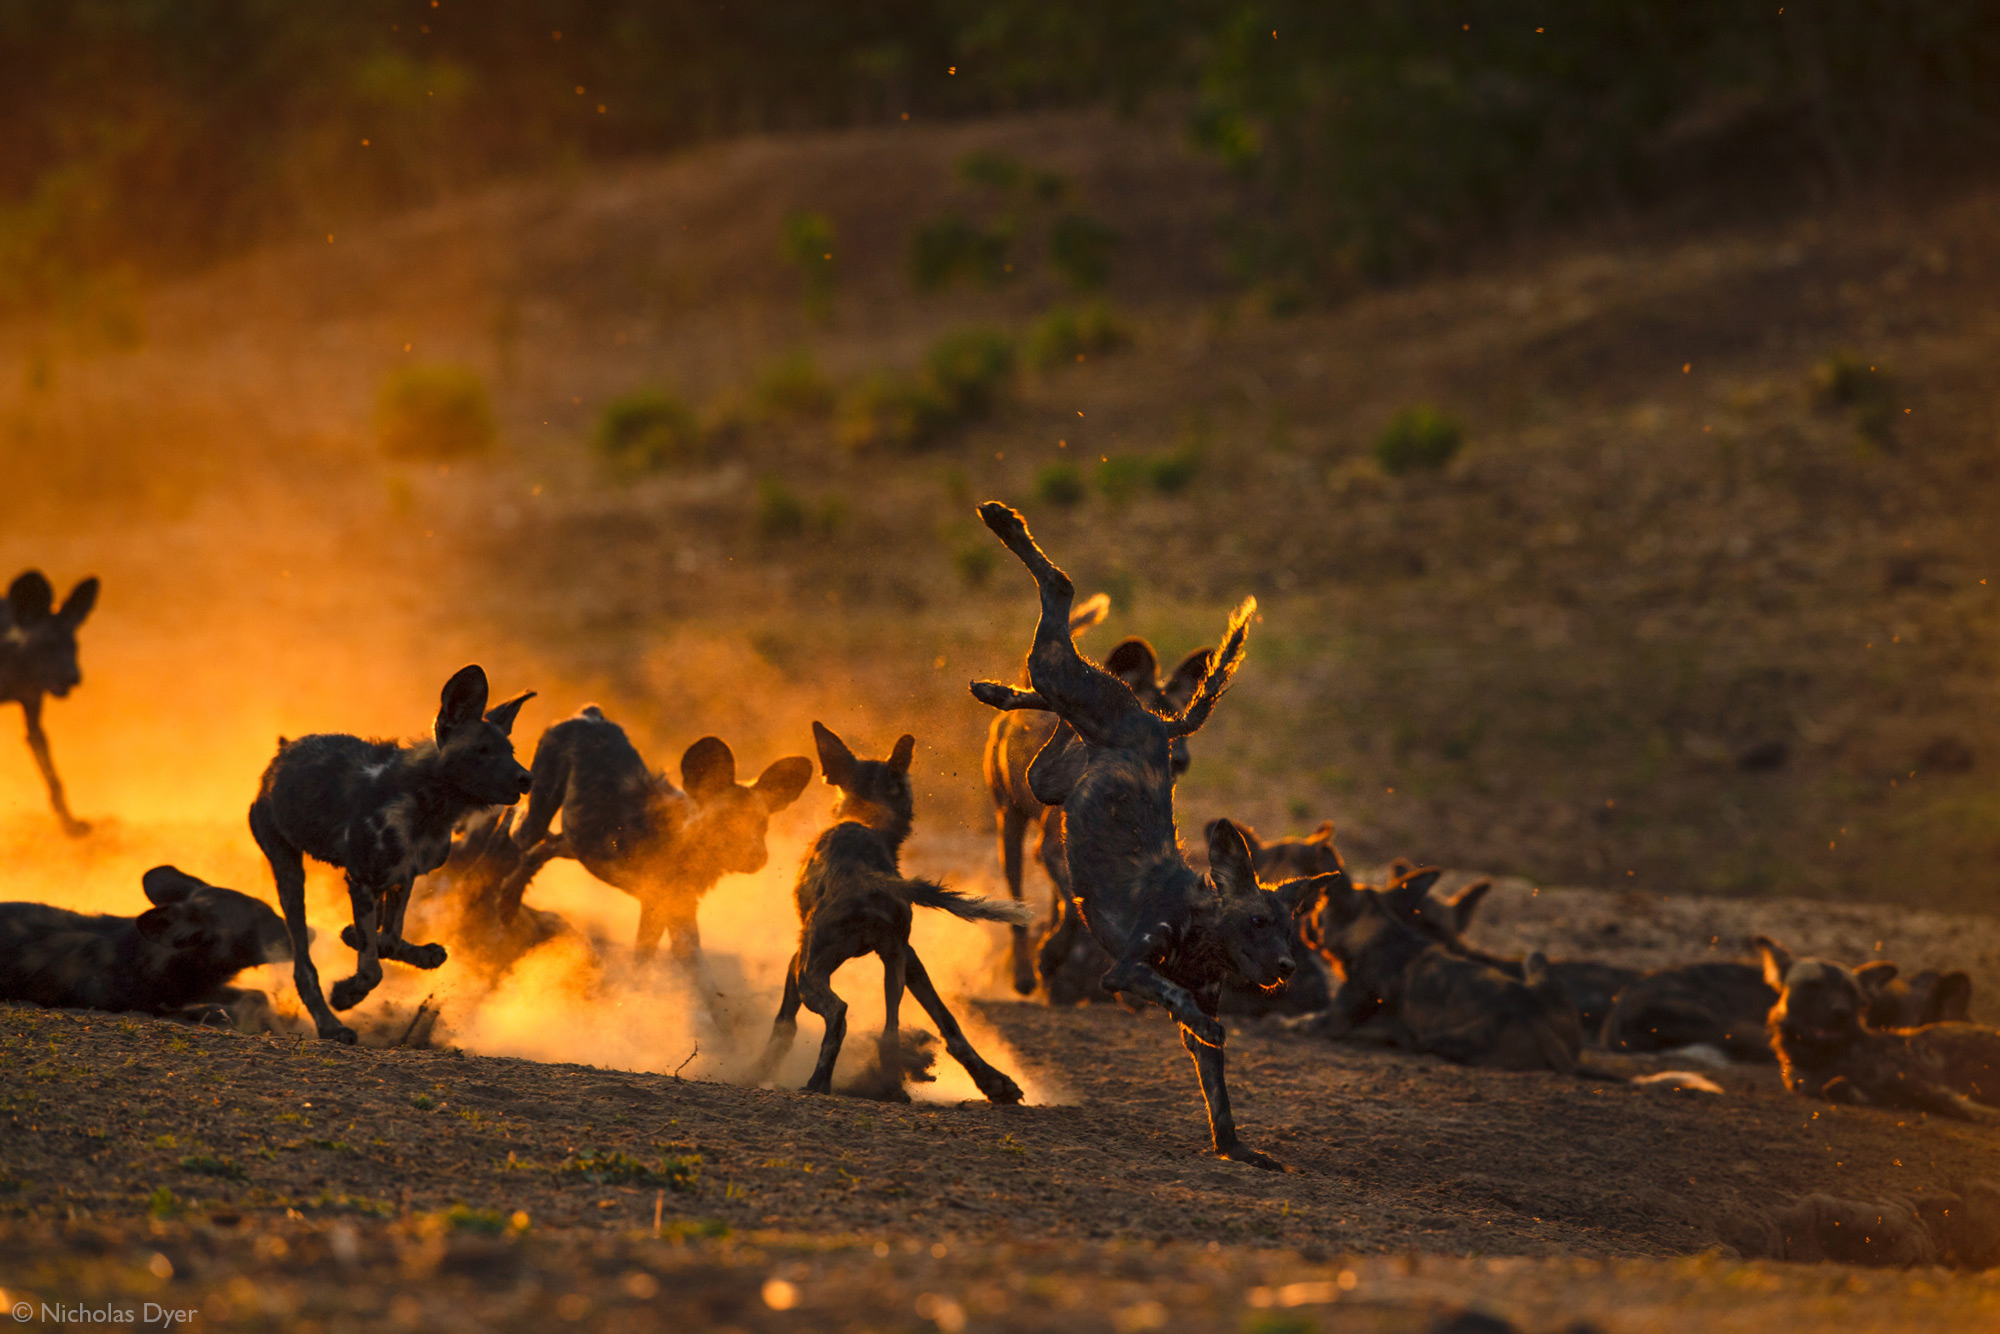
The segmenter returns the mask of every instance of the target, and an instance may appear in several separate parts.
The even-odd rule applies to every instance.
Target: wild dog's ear
[[[907,774],[913,758],[914,746],[914,737],[910,734],[905,734],[896,741],[888,761],[891,768],[898,774]]]
[[[511,731],[522,706],[538,692],[528,691],[485,712],[484,720],[495,727],[504,735],[511,736]]]
[[[1396,857],[1389,865],[1387,873],[1391,884],[1409,875],[1415,868],[1415,863],[1406,857]]]
[[[1232,821],[1250,852],[1253,861],[1263,845],[1254,828],[1245,823]],[[1215,826],[1220,821],[1212,821],[1205,828],[1205,835],[1212,838]]]
[[[774,813],[787,807],[799,798],[810,781],[813,773],[812,761],[802,756],[793,756],[774,761],[759,775],[752,788],[770,813]]]
[[[88,577],[76,585],[56,613],[56,617],[66,629],[73,631],[85,620],[93,609],[99,593],[100,581],[95,577]]]
[[[1943,1022],[1968,1022],[1971,991],[1969,976],[1964,972],[1955,970],[1939,975],[1933,988],[1925,1000],[1919,1019],[1920,1024]]]
[[[1762,959],[1765,981],[1774,991],[1783,992],[1786,978],[1790,971],[1794,961],[1789,951],[1769,937],[1760,935],[1752,940]]]
[[[1260,889],[1250,851],[1237,827],[1229,819],[1219,819],[1210,827],[1208,845],[1211,880],[1223,896],[1232,896],[1253,893]]]
[[[1323,945],[1358,916],[1366,901],[1364,895],[1372,899],[1372,893],[1357,888],[1345,872],[1317,878],[1330,882],[1322,886],[1320,908],[1317,921]]]
[[[1452,913],[1455,928],[1460,934],[1467,930],[1478,906],[1492,889],[1493,882],[1488,878],[1471,882],[1445,901]]]
[[[1111,611],[1111,601],[1108,593],[1100,592],[1072,608],[1068,624],[1072,637],[1103,622]]]
[[[850,780],[856,760],[854,754],[839,737],[816,720],[812,725],[818,754],[826,783],[843,788]]]
[[[1523,961],[1523,983],[1531,988],[1548,982],[1550,977],[1547,958],[1542,952],[1537,950],[1527,954]]]
[[[1058,726],[1031,761],[1026,774],[1030,791],[1044,806],[1062,806],[1082,775],[1090,753],[1068,722],[1059,722]]]
[[[1344,873],[1335,872],[1292,880],[1279,885],[1274,891],[1286,906],[1291,916],[1297,918],[1316,913],[1324,899],[1338,887],[1348,884]]]
[[[184,901],[195,889],[207,887],[206,883],[169,864],[154,867],[142,875],[142,887],[148,900],[156,905],[167,906]]]
[[[1213,656],[1213,648],[1201,648],[1189,653],[1176,667],[1166,683],[1163,692],[1171,709],[1178,713],[1186,708],[1209,669]]]
[[[1334,821],[1330,819],[1323,821],[1304,841],[1309,844],[1332,844],[1336,833]]]
[[[1157,654],[1148,641],[1136,636],[1127,638],[1114,647],[1104,660],[1103,665],[1106,671],[1136,690],[1154,685],[1157,681],[1159,664]]]
[[[156,907],[139,914],[135,921],[136,928],[144,936],[150,939],[156,939],[168,933],[174,925],[175,915],[171,909],[163,907]]]
[[[1430,917],[1433,921],[1437,919],[1436,911],[1426,914],[1429,892],[1443,873],[1440,868],[1424,868],[1403,874],[1381,893],[1383,903],[1394,916],[1408,920]],[[1443,924],[1448,925],[1451,919],[1447,917]]]
[[[441,693],[440,709],[434,724],[434,740],[442,747],[454,733],[481,720],[486,708],[488,696],[488,682],[483,669],[476,664],[463,667],[449,679]]]
[[[699,739],[684,752],[681,762],[682,788],[696,801],[705,801],[736,784],[736,763],[731,749],[720,738],[708,736]]]
[[[1873,993],[1879,990],[1897,977],[1899,971],[1897,965],[1889,961],[1872,961],[1854,969],[1853,974],[1865,993]]]
[[[17,577],[9,587],[8,598],[12,618],[15,625],[24,629],[30,628],[48,618],[53,601],[53,589],[46,577],[38,570],[30,569]]]

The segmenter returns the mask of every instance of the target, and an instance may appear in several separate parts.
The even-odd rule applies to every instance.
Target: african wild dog
[[[1303,909],[1297,921],[1298,937],[1292,949],[1300,968],[1282,989],[1272,991],[1241,982],[1225,983],[1220,1002],[1220,1013],[1253,1017],[1306,1015],[1325,1010],[1331,1002],[1336,984],[1327,956],[1319,949],[1316,922],[1327,896],[1320,895]],[[1337,876],[1337,884],[1353,885],[1334,842],[1334,823],[1328,819],[1309,836],[1262,841],[1251,826],[1235,824],[1249,850],[1259,882],[1268,886],[1321,875]],[[1204,828],[1204,838],[1212,838],[1218,821],[1212,821]]]
[[[1020,899],[1021,832],[1031,825],[1037,830],[1036,859],[1052,885],[1049,921],[1030,960],[1025,929],[1015,931],[1015,987],[1022,994],[1031,994],[1038,981],[1051,1005],[1112,998],[1096,984],[1111,963],[1080,925],[1070,900],[1061,810],[1037,801],[1027,781],[1028,765],[1056,730],[1056,718],[1043,712],[1025,711],[999,713],[990,728],[984,768],[1001,826],[1001,855],[1011,894]],[[1125,683],[1147,708],[1169,714],[1184,708],[1204,672],[1213,649],[1199,648],[1186,655],[1168,678],[1161,679],[1158,652],[1144,638],[1130,637],[1117,644],[1104,660],[1105,670]],[[1072,625],[1082,629],[1101,621],[1109,603],[1100,593],[1072,612]],[[1175,779],[1185,772],[1190,761],[1185,738],[1173,739],[1169,760]]]
[[[914,906],[945,910],[963,919],[1022,923],[1030,914],[1025,905],[968,896],[928,881],[901,876],[898,857],[913,823],[913,798],[908,776],[915,738],[902,735],[887,760],[859,760],[838,736],[816,721],[813,727],[825,781],[842,792],[835,823],[818,837],[795,885],[795,899],[801,926],[799,947],[788,966],[784,993],[767,1048],[748,1078],[752,1084],[766,1080],[793,1045],[801,1003],[823,1019],[825,1031],[819,1057],[805,1091],[827,1093],[846,1031],[846,1004],[831,990],[831,976],[844,962],[874,952],[884,968],[885,1025],[879,1042],[879,1061],[888,1095],[906,1101],[904,1048],[899,1033],[899,1012],[905,985],[935,1022],[948,1050],[992,1103],[1018,1103],[1024,1095],[1013,1079],[977,1055],[942,1000],[909,941]]]
[[[1266,890],[1259,885],[1243,838],[1227,820],[1218,825],[1210,844],[1210,872],[1202,877],[1189,866],[1177,843],[1173,808],[1172,741],[1194,734],[1207,719],[1242,661],[1254,600],[1245,600],[1186,707],[1170,718],[1147,708],[1118,677],[1080,657],[1068,633],[1074,584],[1036,545],[1017,511],[991,501],[979,508],[983,521],[1025,565],[1040,589],[1040,616],[1028,663],[1031,691],[992,682],[972,683],[974,697],[997,710],[1037,709],[1058,715],[1059,727],[1028,769],[1028,783],[1039,801],[1063,807],[1069,887],[1087,930],[1115,962],[1103,981],[1106,988],[1160,1005],[1176,1020],[1203,1087],[1214,1149],[1219,1155],[1273,1169],[1282,1164],[1243,1143],[1236,1130],[1225,1083],[1224,1028],[1215,1015],[1222,983],[1232,976],[1260,986],[1279,986],[1295,972],[1293,919],[1321,889],[1326,876]]]
[[[1378,1016],[1385,1022],[1378,1030],[1397,1045],[1463,1064],[1515,1070],[1547,1069],[1564,1074],[1576,1073],[1582,1035],[1575,1008],[1539,952],[1527,955],[1518,978],[1482,960],[1466,956],[1412,923],[1406,904],[1423,899],[1442,873],[1432,867],[1407,872],[1380,893],[1335,886],[1329,893],[1342,899],[1339,927],[1326,938],[1326,947],[1342,967],[1344,979],[1327,1013],[1299,1027],[1329,1038],[1351,1036],[1364,1021]]]
[[[52,586],[40,570],[28,570],[14,580],[0,609],[0,702],[19,702],[24,712],[28,744],[45,783],[52,806],[65,833],[76,838],[88,833],[91,825],[72,816],[41,722],[44,695],[62,698],[81,681],[76,631],[95,605],[100,583],[94,576],[78,583],[58,609],[54,607]]]
[[[1602,1044],[1613,1051],[1659,1051],[1698,1046],[1711,1048],[1738,1062],[1767,1062],[1773,1059],[1764,1022],[1778,996],[1759,965],[1727,961],[1711,961],[1665,968],[1643,974],[1620,990],[1602,1024]]]
[[[1768,1019],[1769,1036],[1788,1090],[1836,1102],[1925,1111],[1987,1125],[2000,1125],[2000,1031],[1968,1023],[1937,1023],[1920,1027],[1878,1030],[1863,1022],[1870,996],[1853,971],[1825,959],[1796,958],[1765,936],[1757,939],[1768,981],[1779,995]]]
[[[0,903],[0,1000],[23,1001],[49,1007],[145,1012],[204,1020],[220,1013],[240,1028],[269,1013],[262,993],[235,989],[227,984],[243,969],[292,958],[292,946],[281,917],[260,899],[207,883],[166,864],[146,871],[141,884],[153,906],[136,917],[85,914],[38,903]]]
[[[812,762],[802,755],[775,760],[750,785],[737,782],[734,753],[718,737],[703,737],[688,747],[681,760],[682,788],[648,768],[624,731],[593,704],[544,731],[532,762],[533,781],[526,811],[513,837],[532,857],[571,857],[596,878],[638,899],[641,909],[634,951],[642,961],[653,958],[663,933],[669,933],[672,956],[685,968],[713,1013],[717,990],[701,954],[697,912],[702,899],[726,873],[753,874],[768,864],[767,837],[770,816],[794,803],[811,779]],[[502,921],[512,920],[533,869],[510,880],[500,899]],[[550,825],[560,811],[562,831],[551,837]]]
[[[513,840],[515,809],[495,806],[469,817],[454,835],[444,865],[420,878],[411,895],[411,928],[452,938],[454,954],[490,977],[496,977],[530,950],[573,929],[559,916],[522,905],[505,921],[498,905],[511,883],[526,883],[555,852],[546,842],[532,852],[524,852]]]
[[[1943,1022],[1969,1022],[1971,987],[1969,976],[1961,971],[1941,972],[1927,968],[1906,980],[1900,977],[1894,964],[1876,960],[1853,970],[1868,997],[1865,1021],[1872,1028],[1910,1028]]]
[[[430,740],[408,745],[332,733],[281,741],[248,814],[251,831],[270,863],[293,946],[295,984],[321,1038],[353,1043],[357,1036],[328,1009],[308,947],[303,856],[345,869],[354,921],[340,939],[358,952],[357,972],[333,985],[332,1008],[349,1010],[380,984],[382,957],[430,970],[443,964],[447,952],[437,944],[412,945],[403,941],[403,924],[414,879],[446,862],[453,829],[463,817],[483,807],[514,804],[530,787],[530,774],[516,759],[508,735],[529,691],[487,711],[488,685],[484,670],[471,664],[446,682]]]

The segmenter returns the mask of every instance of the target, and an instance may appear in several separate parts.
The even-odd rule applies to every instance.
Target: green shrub
[[[207,1154],[182,1156],[178,1165],[184,1170],[236,1180],[247,1180],[247,1172],[231,1160]]]
[[[387,376],[378,395],[375,423],[381,450],[391,459],[425,462],[450,462],[483,456],[491,452],[497,437],[494,413],[486,387],[476,372],[459,366],[433,365],[401,367]]]
[[[877,375],[860,382],[841,400],[834,429],[837,442],[852,450],[880,447],[916,449],[935,439],[952,421],[951,405],[926,381],[904,376]]]
[[[1374,456],[1385,473],[1396,475],[1442,468],[1459,450],[1463,442],[1463,427],[1459,421],[1429,405],[1420,404],[1404,409],[1395,416],[1377,439]]]
[[[645,390],[626,395],[607,404],[600,418],[594,444],[601,458],[615,471],[634,475],[698,463],[705,457],[704,438],[694,414],[677,396],[662,390]]]
[[[969,419],[988,415],[1008,391],[1015,366],[1016,353],[1013,340],[995,330],[967,329],[944,335],[933,344],[926,357],[927,375],[955,417]]]
[[[799,269],[804,279],[804,305],[809,316],[822,319],[829,315],[836,283],[834,223],[825,214],[807,211],[792,211],[781,221],[780,254],[783,259]]]
[[[1165,495],[1174,495],[1183,490],[1199,472],[1202,460],[1201,450],[1198,445],[1188,444],[1168,454],[1153,457],[1148,462],[1149,478],[1155,490]]]
[[[664,1188],[684,1193],[693,1192],[698,1188],[701,1159],[697,1156],[675,1157],[669,1155],[649,1164],[622,1151],[587,1150],[570,1156],[558,1169],[559,1174],[579,1177],[595,1185],[629,1185]]]
[[[991,541],[983,542],[975,539],[960,546],[954,551],[953,560],[954,566],[964,583],[971,588],[985,587],[997,565],[997,552]]]
[[[1049,265],[1076,291],[1090,291],[1102,288],[1109,279],[1111,260],[1120,240],[1118,233],[1106,223],[1084,214],[1072,212],[1059,217],[1051,224],[1048,243]]]
[[[1081,469],[1075,464],[1064,461],[1046,465],[1037,472],[1035,486],[1037,498],[1043,503],[1061,508],[1073,507],[1084,499],[1085,487]]]
[[[1824,406],[1845,409],[1857,432],[1870,443],[1885,448],[1894,443],[1897,384],[1892,374],[1850,352],[1839,350],[1814,370],[1814,385],[1819,399]]]
[[[1130,328],[1105,303],[1097,302],[1078,310],[1065,306],[1051,308],[1031,329],[1025,342],[1025,354],[1031,365],[1044,370],[1082,360],[1089,355],[1101,355],[1129,346],[1132,340]]]
[[[1151,471],[1148,460],[1139,456],[1119,455],[1103,458],[1096,471],[1096,484],[1100,493],[1113,505],[1122,505],[1134,498],[1147,482]]]
[[[959,215],[948,213],[920,226],[912,237],[908,263],[911,280],[920,291],[935,291],[963,279],[989,288],[1005,282],[1011,274],[1009,259],[1011,236],[1006,227],[979,228]]]
[[[759,378],[753,390],[753,401],[759,413],[768,418],[818,419],[827,416],[834,404],[834,391],[807,352],[801,351],[789,355],[772,364]]]
[[[780,540],[813,534],[830,539],[846,519],[846,504],[840,496],[826,496],[815,505],[810,505],[795,494],[775,474],[766,474],[757,479],[756,524],[759,535],[768,540]]]

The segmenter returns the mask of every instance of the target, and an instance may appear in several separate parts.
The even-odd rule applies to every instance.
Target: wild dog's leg
[[[813,1074],[805,1087],[805,1092],[830,1093],[832,1076],[847,1028],[847,1005],[831,990],[830,977],[833,970],[816,957],[802,960],[798,973],[798,989],[803,1005],[824,1020],[825,1030],[820,1054]]]
[[[909,1095],[904,1086],[908,1073],[900,1038],[900,1008],[904,994],[906,960],[910,957],[907,944],[878,951],[884,970],[884,993],[885,1021],[878,1043],[878,1061],[890,1100],[909,1101]]]
[[[356,971],[352,976],[334,983],[329,999],[335,1010],[347,1010],[360,1003],[379,985],[382,977],[379,948],[379,924],[386,911],[386,897],[351,871],[347,875],[350,900],[354,916],[352,940],[344,929],[341,940],[357,947]]]
[[[302,1003],[313,1018],[319,1038],[352,1044],[358,1035],[339,1021],[328,1006],[310,952],[310,934],[305,915],[305,883],[302,855],[281,836],[261,801],[251,807],[249,821],[252,834],[271,866],[281,909],[285,920],[293,951],[295,987]]]
[[[1022,1090],[1012,1078],[989,1064],[973,1049],[956,1020],[945,1006],[921,961],[914,951],[906,946],[903,952],[906,979],[910,993],[918,1000],[936,1025],[949,1053],[966,1070],[982,1093],[992,1102],[1002,1104],[1020,1103],[1023,1096]]]
[[[566,836],[545,837],[524,853],[520,865],[503,881],[495,892],[496,913],[501,924],[510,924],[518,914],[526,891],[538,872],[550,860],[560,857],[575,858],[575,854]]]
[[[436,943],[410,944],[403,939],[403,924],[413,889],[413,879],[405,879],[392,886],[388,894],[383,928],[378,934],[378,949],[383,957],[426,970],[439,968],[449,957],[444,947]]]
[[[80,837],[90,832],[91,824],[74,818],[67,804],[64,788],[53,763],[50,747],[41,723],[42,699],[38,696],[22,702],[26,723],[27,741],[46,785],[51,805],[64,832],[71,837]]]
[[[1069,621],[1075,594],[1073,582],[1037,547],[1019,513],[996,501],[979,506],[980,517],[1029,570],[1041,593],[1041,611],[1027,665],[1035,694],[1092,745],[1110,744],[1110,727],[1125,711],[1140,708],[1129,687],[1080,655],[1075,646]],[[996,707],[1025,707],[1016,703],[996,704],[1003,696],[991,689],[992,683],[980,683],[984,690],[974,690],[981,700]],[[1027,693],[1017,691],[1003,698],[1015,701]]]
[[[792,1047],[797,1031],[796,1016],[802,1002],[798,979],[803,954],[795,953],[787,969],[783,996],[765,1051],[746,1076],[745,1082],[753,1086],[761,1084],[772,1072]]]
[[[1102,984],[1107,990],[1124,993],[1161,1006],[1183,1027],[1209,1046],[1220,1048],[1225,1040],[1225,1030],[1218,1020],[1202,1011],[1192,993],[1158,972],[1150,961],[1167,946],[1171,934],[1166,924],[1160,923],[1138,938],[1129,951],[1104,977]]]
[[[1011,800],[998,810],[1000,853],[1009,893],[1016,902],[1023,902],[1023,854],[1028,818]],[[1031,955],[1027,927],[1016,925],[1011,927],[1011,947],[1015,990],[1022,995],[1032,994],[1036,984],[1034,961]]]
[[[1225,1054],[1220,1044],[1212,1044],[1182,1025],[1182,1043],[1194,1061],[1208,1112],[1214,1150],[1218,1156],[1272,1170],[1289,1170],[1279,1161],[1242,1143],[1237,1134],[1225,1081]]]
[[[731,1017],[722,997],[722,992],[703,953],[696,914],[691,904],[667,904],[666,928],[670,955],[698,994],[711,1020],[721,1029],[731,1028]]]

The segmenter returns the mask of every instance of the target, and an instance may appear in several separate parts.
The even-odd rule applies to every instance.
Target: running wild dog
[[[1539,952],[1527,955],[1519,979],[1482,960],[1464,955],[1411,923],[1406,904],[1424,898],[1442,873],[1432,867],[1409,872],[1380,893],[1336,888],[1330,894],[1346,898],[1342,924],[1325,945],[1341,965],[1345,977],[1326,1016],[1300,1027],[1327,1037],[1347,1037],[1365,1020],[1379,1016],[1388,1021],[1385,1031],[1394,1044],[1463,1064],[1515,1070],[1549,1069],[1566,1075],[1576,1072],[1582,1036],[1575,1008]]]
[[[94,577],[79,581],[58,609],[54,605],[52,585],[40,571],[28,570],[15,579],[0,607],[0,702],[17,702],[23,708],[28,743],[46,786],[52,807],[65,834],[77,838],[89,832],[90,825],[72,816],[41,722],[44,695],[62,698],[81,682],[76,631],[95,605],[100,582]]]
[[[1768,981],[1779,994],[1768,1020],[1770,1039],[1788,1090],[1837,1102],[1926,1111],[1986,1125],[2000,1125],[2000,1031],[1968,1023],[1939,1023],[1913,1028],[1877,1030],[1863,1022],[1870,996],[1853,971],[1825,959],[1797,958],[1766,937],[1757,938]]]
[[[442,966],[447,952],[437,944],[411,945],[402,939],[403,924],[414,879],[444,864],[457,822],[480,807],[514,804],[530,787],[530,774],[515,758],[509,734],[529,691],[487,711],[488,683],[481,667],[464,667],[445,684],[430,740],[408,745],[332,733],[281,741],[248,814],[251,831],[271,865],[293,948],[295,985],[322,1038],[353,1043],[357,1035],[332,1014],[359,1004],[381,982],[383,957],[427,970]],[[311,959],[305,914],[304,855],[345,870],[354,920],[340,938],[358,953],[356,973],[334,984],[330,1010]]]
[[[0,903],[0,1000],[21,1001],[50,1007],[142,1012],[205,1019],[219,1011],[239,1027],[268,1008],[261,993],[234,989],[227,984],[243,969],[293,958],[283,919],[264,902],[239,892],[209,884],[170,865],[147,870],[141,884],[153,906],[136,917],[85,914],[37,903]]]
[[[575,858],[597,879],[638,899],[641,907],[635,950],[641,962],[654,957],[663,933],[669,933],[672,956],[687,970],[712,1010],[717,992],[701,954],[696,912],[702,899],[725,874],[754,874],[768,863],[766,842],[770,817],[795,802],[812,778],[812,762],[802,755],[775,760],[750,785],[737,782],[735,755],[718,737],[703,737],[688,747],[681,760],[682,788],[649,769],[623,730],[592,704],[546,730],[535,749],[528,806],[514,837],[533,864],[508,882],[499,904],[502,922],[512,922],[535,866],[553,856]],[[550,825],[560,812],[562,831],[551,837]]]
[[[1027,567],[1040,591],[1040,617],[1028,661],[1030,690],[984,681],[971,684],[973,696],[994,709],[1052,711],[1060,725],[1029,768],[1028,783],[1039,801],[1063,807],[1070,888],[1086,928],[1114,962],[1103,983],[1114,991],[1162,1006],[1176,1020],[1203,1087],[1215,1153],[1271,1169],[1283,1165],[1243,1143],[1234,1123],[1225,1082],[1224,1028],[1215,1015],[1222,984],[1232,976],[1262,987],[1281,986],[1295,971],[1293,918],[1320,892],[1325,876],[1267,890],[1259,885],[1243,837],[1223,820],[1210,840],[1210,872],[1199,876],[1187,863],[1175,838],[1171,744],[1196,732],[1207,719],[1242,661],[1254,600],[1246,600],[1231,617],[1228,633],[1185,708],[1170,717],[1147,708],[1127,684],[1079,655],[1069,635],[1074,584],[1036,545],[1017,511],[992,501],[978,511],[986,524]]]
[[[842,792],[835,823],[817,838],[794,886],[801,927],[799,947],[788,966],[784,994],[765,1053],[751,1073],[750,1083],[761,1083],[792,1048],[801,1003],[824,1020],[825,1031],[818,1061],[805,1091],[828,1093],[846,1030],[846,1004],[831,990],[830,979],[841,964],[869,953],[878,955],[884,970],[885,1024],[879,1043],[879,1061],[890,1095],[908,1101],[902,1086],[906,1058],[899,1032],[899,1011],[905,985],[935,1022],[948,1050],[992,1103],[1018,1103],[1024,1094],[1014,1080],[978,1056],[938,994],[909,940],[914,906],[941,909],[963,919],[1022,923],[1030,914],[1025,905],[967,896],[937,884],[899,874],[899,853],[913,823],[913,798],[908,776],[915,738],[902,735],[887,760],[859,760],[839,737],[816,721],[813,726],[825,781]]]

